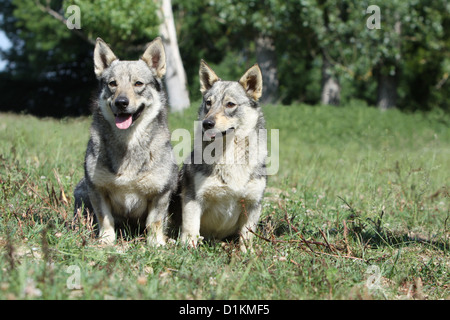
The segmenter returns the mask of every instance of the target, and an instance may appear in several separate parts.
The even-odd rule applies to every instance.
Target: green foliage
[[[158,35],[158,28],[160,21],[158,14],[159,6],[156,1],[149,1],[115,0],[111,1],[105,0],[98,1],[80,0],[68,0],[63,3],[64,11],[69,6],[74,4],[80,6],[83,33],[90,39],[94,40],[98,37],[102,38],[114,48],[119,56],[124,58],[136,59],[141,52],[145,44],[149,42]],[[133,56],[129,57],[131,52]]]
[[[341,0],[337,1],[325,0],[270,0],[258,1],[172,0],[180,50],[187,75],[191,100],[199,99],[198,68],[199,60],[204,59],[219,69],[224,78],[233,79],[256,62],[255,38],[261,35],[273,37],[276,50],[276,64],[278,69],[280,102],[287,105],[298,101],[316,105],[320,100],[322,61],[325,56],[331,64],[329,71],[341,83],[341,102],[345,104],[357,99],[371,105],[376,104],[378,76],[389,74],[397,78],[398,107],[403,110],[430,110],[438,107],[448,111],[450,104],[450,59],[448,55],[450,22],[449,14],[450,6],[446,0],[428,1],[417,0],[396,1],[380,0],[375,4],[380,7],[381,29],[367,29],[366,22],[371,15],[365,11],[373,3],[369,1]],[[2,106],[26,108],[36,114],[68,114],[87,113],[90,93],[95,84],[92,68],[93,41],[100,35],[122,59],[135,59],[140,55],[144,46],[158,34],[160,1],[106,1],[68,0],[36,1],[0,0],[3,13],[0,25],[14,45],[8,52],[1,52],[2,57],[10,61],[5,72],[0,78],[3,91],[8,93]],[[59,15],[67,18],[66,9],[71,4],[79,5],[81,12],[81,30],[71,30],[44,10],[47,6]],[[55,85],[64,83],[76,89],[67,93],[65,98],[57,95],[61,90]],[[27,96],[16,90],[20,85],[27,88]],[[62,99],[65,109],[59,108]],[[24,100],[14,101],[19,95]],[[46,103],[37,103],[40,98]]]
[[[416,0],[404,1],[377,1],[381,15],[381,29],[367,29],[366,22],[370,15],[365,12],[372,3],[368,1],[319,1],[313,0],[291,1],[268,0],[262,1],[190,1],[176,0],[175,12],[180,32],[180,48],[187,66],[190,83],[197,95],[197,72],[198,60],[202,58],[213,62],[223,69],[234,69],[236,65],[249,66],[255,61],[254,40],[258,34],[270,35],[275,40],[281,100],[288,105],[293,101],[318,102],[320,98],[320,71],[322,55],[325,54],[332,64],[331,72],[337,76],[343,85],[342,97],[344,103],[356,98],[373,105],[376,100],[377,74],[399,74],[400,80],[398,89],[399,99],[398,104],[401,109],[430,109],[436,107],[447,109],[449,105],[448,60],[448,4],[442,0],[431,3]],[[201,37],[201,42],[195,39]],[[234,55],[235,60],[229,58]]]
[[[12,1],[13,8],[12,15],[16,18],[15,27],[23,32],[18,33],[26,46],[26,51],[31,52],[30,63],[36,63],[34,54],[38,53],[48,55],[49,51],[65,51],[65,56],[61,57],[52,54],[48,56],[53,63],[62,61],[67,62],[74,58],[73,51],[79,49],[78,35],[71,30],[61,21],[52,16],[47,10],[51,10],[62,18],[68,18],[67,9],[70,5],[76,5],[80,7],[80,14],[81,28],[85,43],[83,47],[92,50],[92,45],[97,37],[103,37],[105,41],[116,47],[119,53],[126,54],[140,52],[145,44],[157,36],[159,23],[158,12],[159,8],[157,3],[153,2],[119,1],[90,1],[76,0],[43,2],[29,0],[25,1]],[[64,41],[70,38],[74,42],[72,46]],[[61,48],[61,43],[66,45]]]
[[[448,58],[446,51],[449,45],[448,26],[450,21],[448,15],[449,6],[446,1],[435,1],[431,3],[415,0],[409,1],[383,1],[377,3],[381,10],[381,30],[375,30],[363,29],[362,36],[366,39],[361,53],[362,63],[358,61],[361,75],[365,72],[391,74],[399,73],[400,77],[399,90],[400,106],[405,109],[430,109],[436,107],[447,109],[449,104],[447,97],[449,89],[448,83],[438,87],[439,82],[445,77],[445,68]],[[361,66],[366,66],[366,70],[361,69]]]
[[[101,37],[114,48],[114,52],[122,59],[136,59],[142,54],[146,44],[158,35],[158,28],[160,21],[158,16],[159,4],[153,1],[142,2],[130,1],[95,1],[71,0],[33,1],[0,0],[0,5],[4,10],[0,25],[12,42],[12,48],[6,52],[1,52],[2,57],[10,61],[4,73],[0,77],[0,86],[5,93],[0,108],[13,109],[17,111],[25,110],[33,114],[59,117],[89,113],[92,95],[96,87],[96,81],[93,71],[92,54],[96,37]],[[74,4],[80,7],[81,30],[71,30],[61,21],[70,17],[66,7]]]
[[[13,13],[17,20],[15,27],[24,31],[21,35],[26,45],[32,47],[37,51],[41,51],[46,52],[55,48],[61,40],[70,37],[71,35],[63,24],[46,13],[42,12],[33,0],[27,0],[23,1],[13,1],[13,5],[16,7]],[[35,57],[33,55],[30,59],[32,63],[36,63]]]

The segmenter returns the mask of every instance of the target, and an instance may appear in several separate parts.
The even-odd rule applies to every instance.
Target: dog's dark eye
[[[117,86],[117,82],[114,80],[112,81],[111,81],[107,84],[112,87],[116,87]]]
[[[212,103],[211,100],[207,99],[209,100],[206,100],[206,106],[210,107]]]
[[[232,107],[236,106],[236,104],[232,102],[228,102],[226,105],[227,108],[234,108]]]
[[[140,81],[136,81],[134,85],[137,87],[141,87],[145,84],[144,83]]]

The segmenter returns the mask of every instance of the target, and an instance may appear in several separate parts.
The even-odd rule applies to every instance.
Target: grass
[[[150,249],[142,239],[122,240],[113,247],[100,247],[88,223],[81,221],[74,225],[72,219],[73,189],[83,174],[83,159],[89,132],[90,118],[57,120],[39,119],[25,115],[0,114],[0,299],[446,299],[450,298],[449,248],[450,115],[438,112],[405,114],[396,110],[381,112],[374,108],[352,106],[340,107],[295,105],[288,107],[264,106],[268,129],[279,129],[279,152],[280,166],[277,174],[269,177],[262,218],[255,240],[253,254],[241,254],[234,243],[222,244],[206,244],[194,251],[173,242],[160,249]],[[185,128],[192,131],[197,109],[196,105],[185,112],[170,115],[170,129]]]

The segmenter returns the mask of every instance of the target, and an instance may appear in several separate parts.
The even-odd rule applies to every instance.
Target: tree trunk
[[[397,93],[398,73],[399,71],[397,67],[401,58],[400,55],[395,58],[394,62],[386,63],[385,61],[384,63],[388,65],[383,65],[383,62],[379,64],[378,66],[377,75],[378,88],[377,89],[377,105],[379,109],[384,110],[390,109],[395,107],[397,100]],[[400,46],[401,42],[400,42],[399,38],[401,34],[401,25],[400,18],[396,16],[396,21],[394,25],[394,33],[398,36],[396,46],[399,52],[401,48]]]
[[[397,78],[396,74],[394,75],[385,74],[380,71],[377,78],[378,83],[377,94],[377,105],[381,110],[385,110],[390,109],[395,107],[397,98]]]
[[[275,49],[273,38],[268,36],[259,35],[255,40],[256,48],[256,56],[258,64],[261,69],[263,80],[263,93],[260,99],[261,103],[266,104],[271,103],[275,103],[278,99],[278,90],[279,84],[277,72],[276,54]]]
[[[178,46],[175,26],[172,9],[171,0],[162,0],[162,22],[159,27],[159,31],[164,44],[166,55],[166,69],[165,81],[168,94],[169,105],[171,111],[180,111],[190,106],[189,94],[187,87],[187,80]]]
[[[336,106],[340,104],[340,94],[341,88],[338,79],[334,75],[332,70],[332,66],[325,54],[323,52],[322,57],[322,79],[321,100],[321,104],[328,105],[336,105]]]

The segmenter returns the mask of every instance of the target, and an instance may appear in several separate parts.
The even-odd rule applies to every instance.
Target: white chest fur
[[[208,176],[199,173],[195,176],[196,198],[200,201],[202,209],[201,226],[200,233],[207,237],[222,238],[237,232],[239,227],[238,222],[242,214],[246,214],[246,209],[261,200],[265,186],[265,179],[260,179],[250,180],[250,174],[251,168],[241,165],[227,166],[217,166],[212,175]]]

